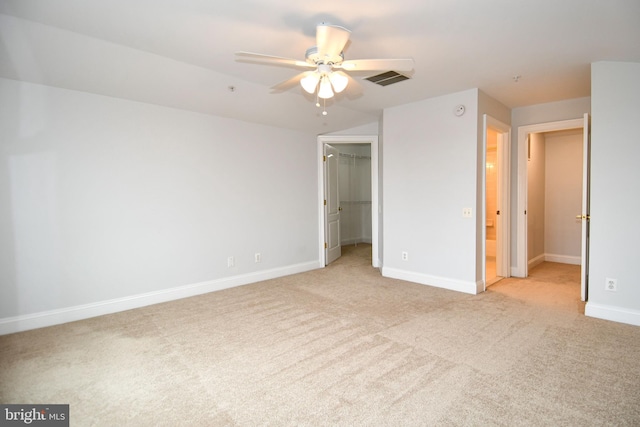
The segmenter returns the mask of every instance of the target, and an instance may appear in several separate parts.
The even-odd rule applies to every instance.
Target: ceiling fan
[[[411,58],[398,59],[374,59],[344,60],[343,50],[349,40],[351,32],[344,27],[322,23],[316,27],[316,45],[306,50],[305,61],[269,55],[241,51],[235,53],[239,60],[247,60],[268,65],[292,66],[292,67],[310,69],[272,87],[276,91],[288,90],[299,83],[306,92],[324,100],[328,99],[345,90],[350,83],[353,87],[358,84],[344,71],[412,71],[414,62]],[[327,114],[325,109],[323,115]],[[320,106],[318,101],[316,106]]]

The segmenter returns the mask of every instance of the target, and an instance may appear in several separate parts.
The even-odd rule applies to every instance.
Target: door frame
[[[317,140],[318,189],[318,225],[319,263],[320,267],[325,267],[325,255],[324,242],[325,238],[324,179],[323,151],[324,144],[329,144],[333,146],[338,146],[341,144],[370,144],[371,148],[371,207],[372,229],[372,266],[376,268],[380,268],[379,251],[379,177],[378,146],[378,135],[351,135],[347,136],[331,135],[318,135]]]
[[[527,225],[527,218],[526,213],[527,209],[528,185],[528,145],[529,134],[583,128],[584,124],[584,118],[580,118],[528,125],[518,127],[518,177],[517,200],[517,212],[516,219],[517,223],[516,242],[516,264],[512,272],[512,276],[524,278],[528,276]],[[584,258],[581,263],[585,262]]]
[[[590,113],[585,113],[583,117],[583,148],[582,203],[580,216],[582,221],[581,230],[581,300],[588,301],[589,275],[589,252],[590,230],[590,160],[591,150],[590,146],[591,138],[591,128]]]
[[[496,119],[489,115],[483,114],[483,143],[482,166],[482,213],[481,217],[482,223],[482,278],[485,291],[487,287],[486,270],[486,175],[487,132],[489,128],[496,130],[498,134],[498,167],[501,172],[497,190],[499,194],[500,206],[500,235],[496,235],[496,244],[500,249],[500,253],[496,253],[496,263],[501,267],[500,271],[496,270],[496,276],[510,277],[510,184],[511,168],[510,164],[511,126]]]

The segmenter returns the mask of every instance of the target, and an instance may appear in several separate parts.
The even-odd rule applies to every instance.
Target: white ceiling
[[[233,118],[322,133],[376,121],[383,108],[477,87],[510,108],[590,95],[590,63],[603,60],[640,62],[640,0],[392,0],[334,0],[312,1],[269,0],[0,0],[0,76]],[[353,32],[344,53],[346,59],[414,57],[415,69],[410,80],[383,88],[362,80],[363,94],[356,99],[338,98],[329,104],[326,118],[300,88],[277,94],[270,93],[270,87],[295,75],[298,69],[236,62],[234,52],[242,50],[304,60],[305,50],[315,44],[315,26],[322,22],[345,26]]]

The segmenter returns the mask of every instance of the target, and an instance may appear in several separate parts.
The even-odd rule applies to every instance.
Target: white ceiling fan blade
[[[277,84],[271,87],[272,92],[282,92],[290,89],[296,86],[300,87],[300,80],[308,75],[313,73],[313,71],[308,71],[299,74],[287,80]]]
[[[259,63],[269,65],[284,65],[309,68],[310,67],[315,67],[315,66],[304,61],[287,58],[276,56],[255,53],[240,51],[235,53],[239,61],[247,61]]]
[[[317,26],[316,31],[316,45],[321,59],[326,57],[335,62],[337,57],[339,57],[349,39],[351,32],[345,28],[338,26],[322,24]]]
[[[372,59],[350,60],[343,61],[341,64],[333,66],[348,71],[411,71],[414,67],[414,59],[406,58],[404,59]]]

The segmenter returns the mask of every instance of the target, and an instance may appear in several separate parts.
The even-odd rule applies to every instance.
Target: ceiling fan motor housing
[[[338,55],[325,55],[323,56],[319,53],[317,45],[308,49],[305,54],[305,58],[307,62],[313,65],[327,64],[328,65],[340,64],[345,59],[342,52]]]

